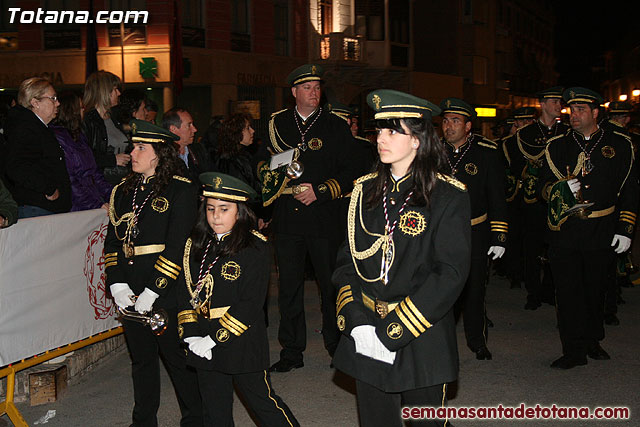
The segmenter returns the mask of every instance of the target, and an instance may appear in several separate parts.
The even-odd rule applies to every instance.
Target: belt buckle
[[[381,319],[384,319],[388,314],[388,302],[384,301],[382,301],[376,298],[375,303],[375,310]]]

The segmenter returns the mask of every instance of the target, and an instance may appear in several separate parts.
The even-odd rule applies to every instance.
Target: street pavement
[[[623,297],[627,302],[619,308],[620,326],[606,326],[606,337],[602,344],[612,357],[609,361],[589,361],[588,365],[565,371],[550,369],[549,364],[562,354],[556,324],[554,306],[544,305],[536,311],[523,310],[527,292],[523,289],[509,289],[508,280],[493,276],[487,290],[487,312],[495,326],[489,330],[489,347],[494,356],[492,361],[478,361],[465,345],[462,321],[458,323],[458,340],[460,352],[460,373],[458,382],[449,387],[449,407],[509,406],[516,407],[523,403],[527,405],[588,407],[621,406],[631,408],[631,419],[612,421],[595,420],[569,421],[547,420],[451,420],[455,426],[560,426],[565,427],[640,426],[640,344],[638,332],[640,327],[640,287],[623,289]],[[290,407],[302,426],[358,426],[353,380],[332,369],[319,333],[320,319],[318,295],[315,282],[308,281],[305,286],[307,315],[308,343],[303,368],[287,373],[272,374],[273,388]],[[26,402],[17,406],[29,424],[33,425],[49,411],[56,410],[55,416],[47,420],[46,427],[103,426],[128,426],[133,402],[129,355],[124,348],[93,368],[88,373],[68,387],[66,395],[56,403],[32,407]],[[167,375],[162,371],[162,401],[158,416],[160,426],[179,426],[178,405]],[[277,289],[273,279],[270,294],[270,325],[268,329],[272,362],[277,361],[280,348],[277,339]],[[242,402],[236,398],[233,411],[236,426],[255,426]],[[6,415],[0,418],[0,424],[11,424]]]

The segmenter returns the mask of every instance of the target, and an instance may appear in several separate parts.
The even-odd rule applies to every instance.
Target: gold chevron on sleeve
[[[232,333],[237,336],[240,336],[243,332],[235,327],[234,325],[229,323],[224,317],[223,317],[219,319],[220,325],[227,329]]]
[[[162,263],[169,268],[171,268],[175,270],[179,273],[181,270],[181,266],[168,260],[164,256],[160,255],[157,262],[161,262]]]
[[[406,303],[407,307],[411,310],[415,317],[420,320],[420,321],[426,328],[430,328],[433,326],[422,314],[417,308],[409,297],[406,297],[403,303]]]
[[[339,289],[338,295],[336,301],[336,314],[339,314],[343,307],[350,302],[354,300],[352,295],[352,291],[350,285],[346,285]]]
[[[395,310],[397,314],[399,319],[412,334],[417,338],[420,334],[414,327],[411,321],[406,318],[402,313],[400,309],[400,306],[397,306]]]
[[[227,312],[221,317],[223,318],[230,324],[234,325],[237,329],[243,332],[245,332],[248,328],[245,324],[239,321],[239,320],[232,316]]]
[[[628,222],[629,223],[633,225],[635,225],[636,219],[636,214],[632,212],[628,211],[621,211],[620,214],[620,221]]]
[[[179,274],[172,271],[166,269],[162,266],[160,266],[157,262],[154,266],[155,269],[161,273],[167,276],[172,278],[172,279],[176,280]]]
[[[177,317],[178,319],[178,325],[185,324],[183,323],[188,323],[197,322],[197,315],[195,310],[185,310],[180,312],[179,312]]]

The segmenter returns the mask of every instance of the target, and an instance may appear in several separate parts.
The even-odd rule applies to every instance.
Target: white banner
[[[106,296],[105,287],[103,246],[109,219],[103,209],[18,220],[17,224],[0,231],[0,367],[29,357],[88,337],[120,325],[115,319],[115,304]]]

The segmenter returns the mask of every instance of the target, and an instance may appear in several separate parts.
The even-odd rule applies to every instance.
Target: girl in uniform
[[[123,309],[129,307],[141,315],[161,308],[167,312],[169,321],[165,333],[155,335],[150,328],[133,320],[122,319],[125,336],[131,357],[135,404],[133,412],[133,426],[157,427],[156,413],[160,403],[160,375],[159,358],[162,357],[176,392],[182,415],[180,426],[202,426],[202,410],[195,371],[187,368],[185,355],[178,338],[176,319],[177,314],[176,281],[180,273],[182,250],[196,217],[197,189],[189,180],[177,175],[179,168],[177,152],[172,143],[179,138],[165,129],[134,118],[131,123],[134,148],[131,154],[133,172],[112,190],[109,206],[109,224],[104,249],[106,282],[117,305]]]
[[[347,239],[339,253],[333,280],[338,289],[337,306],[337,325],[343,334],[333,360],[336,368],[355,378],[359,416],[362,426],[402,426],[403,406],[443,407],[446,400],[446,383],[457,380],[458,360],[453,306],[464,285],[469,270],[470,248],[470,204],[464,185],[452,178],[438,173],[447,161],[431,122],[431,116],[439,114],[439,108],[431,103],[408,94],[389,90],[378,90],[368,94],[368,103],[375,111],[379,160],[375,173],[359,178],[354,186],[348,212]],[[445,420],[428,420],[429,425],[443,426]]]
[[[298,426],[298,422],[286,404],[274,393],[267,370],[269,363],[269,349],[262,307],[266,297],[270,273],[271,255],[265,237],[253,229],[257,219],[246,203],[258,194],[249,185],[231,176],[218,173],[205,173],[200,175],[205,200],[201,206],[196,224],[185,246],[180,284],[178,323],[180,336],[189,346],[188,363],[196,368],[204,409],[204,425],[209,426],[233,426],[233,389],[234,383],[262,426]]]

